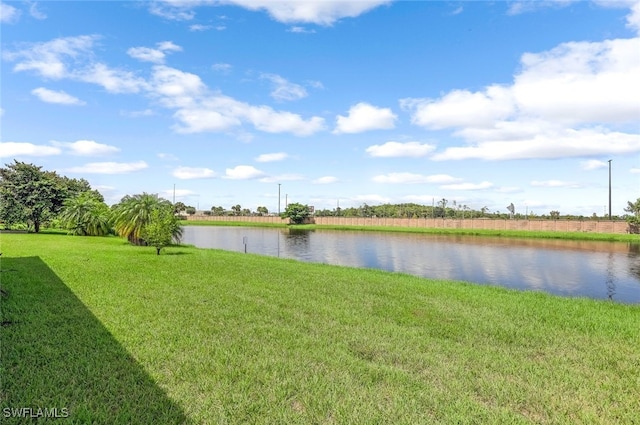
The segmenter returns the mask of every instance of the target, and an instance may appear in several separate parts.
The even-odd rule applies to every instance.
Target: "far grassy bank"
[[[640,404],[640,306],[515,291],[481,285],[419,278],[407,275],[300,262],[270,257],[188,247],[171,247],[158,257],[153,248],[135,247],[116,237],[78,237],[50,234],[1,234],[1,318],[0,408],[41,407],[67,408],[65,423],[156,424],[299,424],[322,423],[351,424],[399,424],[504,423],[515,424],[636,423]],[[3,418],[3,423],[31,423],[31,419]]]
[[[255,227],[290,228],[314,230],[319,229],[354,231],[380,231],[448,235],[459,235],[501,237],[535,238],[548,239],[583,240],[640,243],[640,235],[634,234],[614,234],[608,233],[574,232],[536,231],[512,230],[465,229],[439,228],[403,227],[379,226],[317,225],[313,224],[301,225],[289,225],[285,223],[269,223],[234,221],[211,221],[185,220],[180,223],[189,226],[232,226]]]

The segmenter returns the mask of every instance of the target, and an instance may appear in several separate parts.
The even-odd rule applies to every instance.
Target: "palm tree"
[[[172,208],[171,203],[155,194],[143,193],[131,196],[128,195],[123,198],[120,203],[114,206],[112,210],[112,220],[115,232],[119,235],[126,238],[132,243],[139,245],[145,244],[142,238],[143,227],[151,221],[152,212],[156,209],[167,206]],[[175,239],[179,239],[182,234],[182,230],[180,226],[176,225],[172,232]]]
[[[63,210],[60,217],[64,227],[69,230],[75,235],[90,236],[103,236],[108,234],[110,230],[110,220],[109,209],[107,205],[90,192],[85,192],[66,200],[63,205]]]

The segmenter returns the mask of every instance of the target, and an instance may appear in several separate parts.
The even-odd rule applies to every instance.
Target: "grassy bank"
[[[307,263],[248,254],[181,247],[168,248],[165,254],[156,257],[154,248],[132,247],[119,238],[88,238],[59,235],[2,234],[2,298],[0,415],[7,408],[66,408],[70,417],[63,423],[157,424],[299,424],[554,423],[635,423],[640,406],[640,307],[582,299],[570,299],[470,284],[423,279],[412,276]],[[3,418],[3,423],[31,423],[31,419]]]
[[[255,227],[276,227],[283,228],[292,227],[311,230],[318,229],[353,231],[382,231],[411,233],[457,235],[500,237],[536,238],[548,239],[585,240],[640,243],[640,235],[628,234],[595,233],[587,232],[565,232],[543,231],[500,230],[478,229],[431,228],[411,227],[371,226],[325,225],[316,225],[312,224],[291,226],[287,224],[231,221],[207,221],[185,220],[180,224],[198,226],[232,226]]]

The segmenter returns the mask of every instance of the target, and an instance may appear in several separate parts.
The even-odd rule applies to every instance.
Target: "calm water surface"
[[[217,226],[185,226],[183,242],[203,248],[213,248],[289,258],[305,261],[402,272],[430,278],[461,280],[525,290],[539,290],[561,295],[608,299],[629,303],[640,303],[640,244],[604,242],[576,241],[410,234],[379,232],[283,229]]]

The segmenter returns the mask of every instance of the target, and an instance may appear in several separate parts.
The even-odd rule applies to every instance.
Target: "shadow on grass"
[[[0,423],[32,423],[39,414],[38,423],[46,414],[57,416],[62,423],[131,424],[182,424],[188,422],[180,406],[170,399],[167,395],[62,281],[39,257],[7,258],[2,257],[2,270],[12,269],[12,273],[1,273],[2,288],[6,294],[1,297],[1,321],[3,325],[0,329],[1,361],[0,366]]]
[[[192,252],[178,251],[164,251],[160,254],[163,255],[168,255],[170,256],[175,255],[190,255],[194,254]]]

